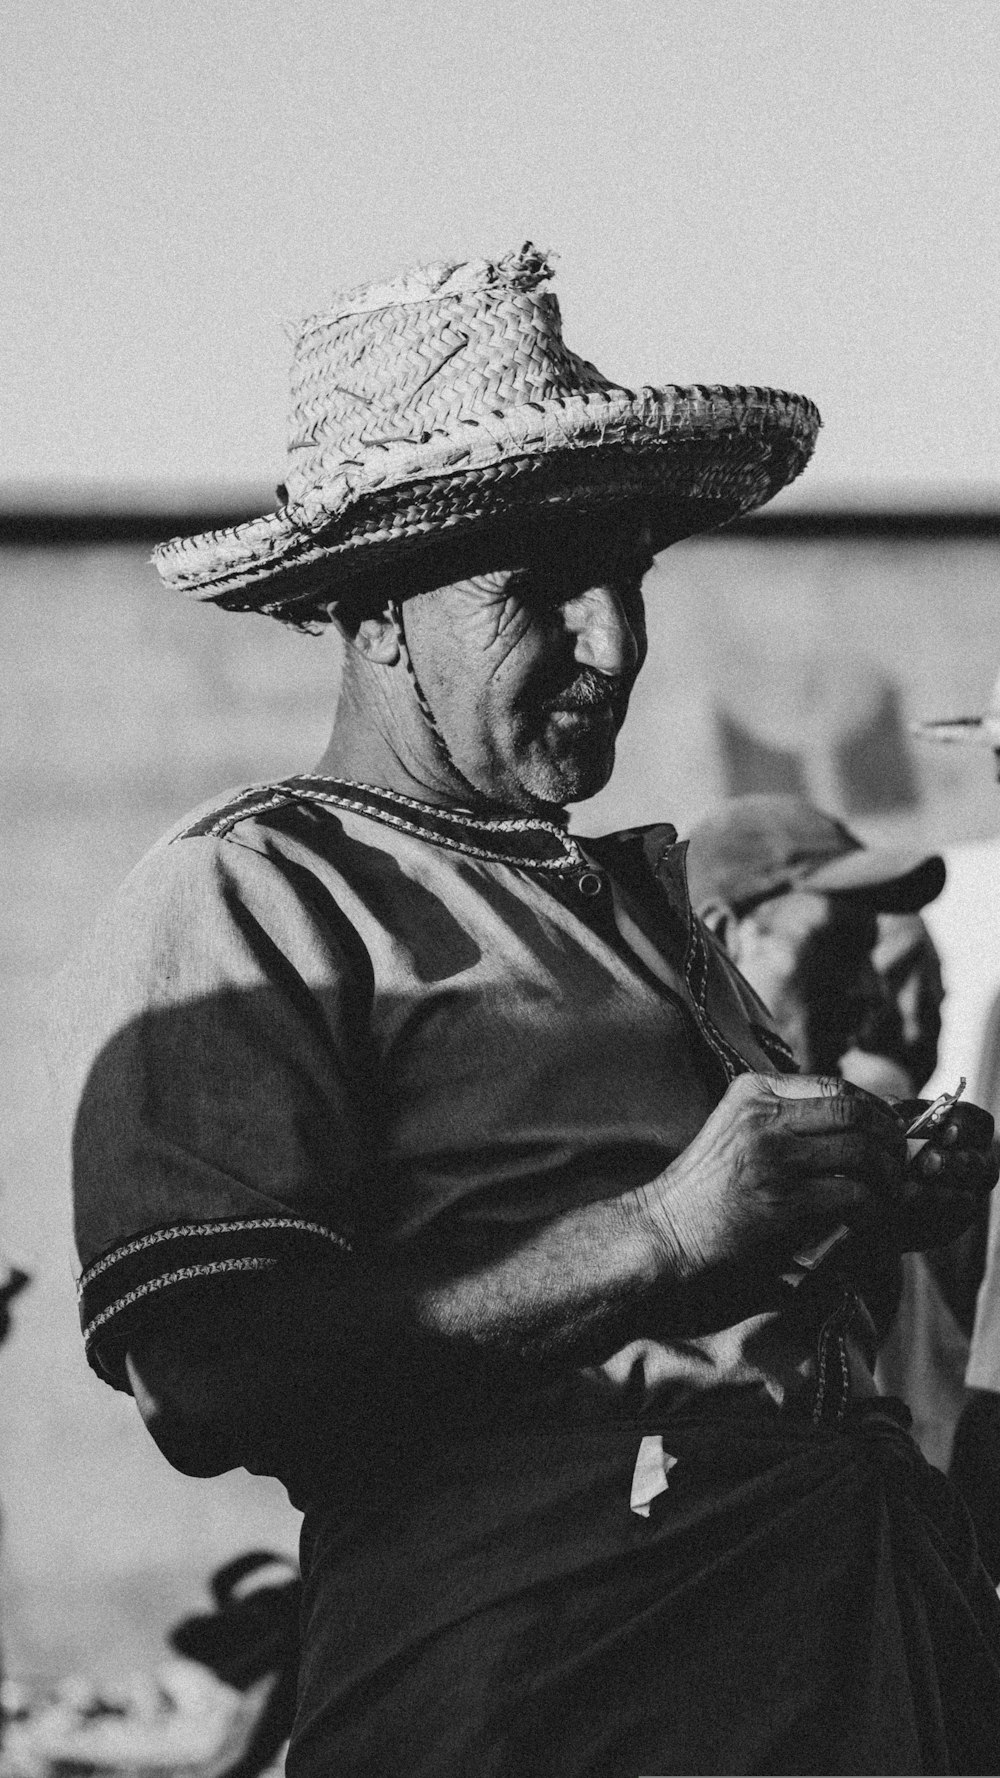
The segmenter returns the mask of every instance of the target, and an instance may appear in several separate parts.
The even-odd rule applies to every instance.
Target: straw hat
[[[758,387],[644,387],[635,392],[611,381],[564,346],[557,298],[541,287],[553,274],[547,257],[529,243],[497,260],[426,265],[389,284],[366,286],[336,299],[329,310],[301,321],[294,334],[290,459],[279,510],[233,528],[170,541],[155,551],[155,564],[167,585],[230,609],[262,611],[295,622],[311,603],[342,596],[390,562],[450,536],[458,541],[476,527],[596,511],[638,499],[650,514],[655,547],[715,526],[763,504],[801,472],[812,452],[821,420],[813,403],[800,396]]]
[[[1000,749],[1000,673],[993,686],[988,707],[981,715],[946,719],[921,721],[911,724],[911,732],[924,739],[961,745]]]

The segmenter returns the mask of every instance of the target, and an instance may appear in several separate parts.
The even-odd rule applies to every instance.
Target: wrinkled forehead
[[[415,552],[372,590],[377,598],[381,592],[400,600],[481,576],[525,571],[585,579],[598,575],[640,578],[653,565],[653,530],[645,510],[635,507],[619,507],[598,515],[539,514],[517,525],[478,530],[467,538],[438,538],[430,547]]]
[[[508,566],[525,566],[585,575],[597,571],[608,573],[645,573],[653,563],[652,529],[649,519],[643,512],[626,509],[597,518],[590,516],[538,525],[510,539]]]

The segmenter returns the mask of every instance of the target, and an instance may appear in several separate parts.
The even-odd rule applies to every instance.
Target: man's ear
[[[730,905],[720,899],[710,901],[699,909],[699,918],[716,939],[733,962],[739,963],[741,950],[740,923],[736,914]]]
[[[331,619],[350,646],[361,656],[374,664],[396,665],[400,658],[399,638],[388,608],[374,614],[370,609],[363,616],[356,610],[338,604],[328,607]]]

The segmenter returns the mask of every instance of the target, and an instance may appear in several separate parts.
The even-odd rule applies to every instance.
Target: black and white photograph
[[[992,0],[492,0],[15,0],[0,21],[0,808],[0,1778],[629,1778],[1000,1773],[1000,840],[1000,10]]]

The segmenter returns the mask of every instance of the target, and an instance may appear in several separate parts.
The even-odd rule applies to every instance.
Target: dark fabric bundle
[[[640,1436],[626,1427],[511,1431],[400,1472],[395,1498],[382,1497],[346,1528],[334,1510],[309,1514],[305,1537],[304,1666],[288,1778],[327,1778],[335,1770],[366,1778],[636,1778],[639,1773],[972,1773],[994,1770],[1000,1739],[1000,1606],[979,1560],[967,1513],[943,1477],[926,1463],[880,1402],[876,1412],[854,1410],[844,1432],[816,1431],[778,1415],[680,1422],[662,1432],[664,1450],[677,1459],[647,1518],[630,1511],[630,1487]]]

